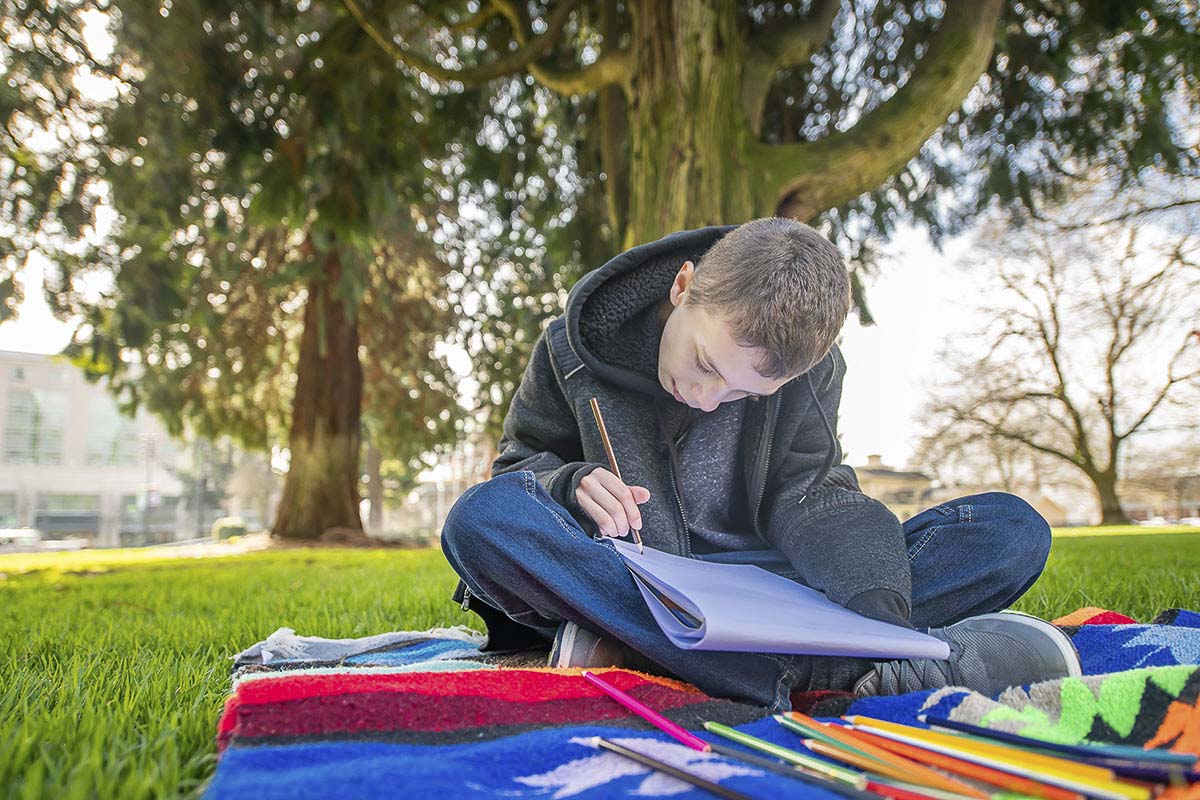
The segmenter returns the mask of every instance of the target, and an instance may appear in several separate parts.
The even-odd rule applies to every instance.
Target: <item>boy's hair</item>
[[[716,242],[700,259],[686,301],[723,320],[738,345],[765,350],[765,355],[754,367],[764,378],[775,379],[798,376],[817,364],[831,348],[850,310],[849,276],[838,248],[808,225],[792,219],[773,217],[747,221]]]

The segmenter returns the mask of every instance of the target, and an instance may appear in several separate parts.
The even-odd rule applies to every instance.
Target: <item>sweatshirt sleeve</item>
[[[574,498],[580,480],[601,464],[585,461],[577,418],[566,397],[550,357],[547,328],[543,330],[536,341],[525,370],[505,415],[498,447],[499,453],[492,463],[491,477],[519,470],[531,470],[550,496],[572,515],[588,534],[594,536],[599,529]]]
[[[819,486],[814,486],[831,445],[818,409],[811,402],[791,442],[781,450],[783,460],[766,501],[766,528],[768,541],[785,555],[806,584],[825,593],[833,602],[882,619],[908,614],[911,609],[911,573],[901,523],[881,502],[862,493],[850,467],[841,464],[842,454],[836,434],[845,363],[837,346],[811,373],[816,397],[834,433],[832,469]]]

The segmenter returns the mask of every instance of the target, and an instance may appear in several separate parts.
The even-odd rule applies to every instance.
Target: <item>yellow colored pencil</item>
[[[969,752],[991,755],[1001,760],[1018,758],[1020,763],[1031,765],[1036,764],[1075,775],[1089,777],[1099,780],[1112,780],[1116,775],[1111,769],[1032,752],[1022,751],[969,739],[950,733],[940,732],[862,716],[855,715],[848,718],[849,723],[891,731],[916,738],[940,743]]]
[[[927,748],[934,751],[986,766],[1001,768],[1022,776],[1106,800],[1149,800],[1152,793],[1146,786],[1117,780],[1111,780],[1073,773],[1045,765],[1034,766],[1022,759],[1023,753],[1006,753],[1002,755],[963,747],[957,737],[948,737],[949,740],[926,736],[927,731],[859,716],[855,728],[886,738]],[[889,727],[877,727],[875,723],[883,723]]]
[[[972,791],[970,795],[947,789],[941,785],[931,786],[901,767],[894,766],[843,748],[837,747],[815,739],[808,738],[802,740],[805,747],[815,753],[841,762],[886,779],[891,779],[919,787],[918,791],[929,789],[945,790],[959,797],[970,797],[979,800],[987,800],[988,794],[966,787]]]
[[[800,730],[810,729],[822,738],[831,739],[843,750],[860,752],[870,759],[884,763],[893,768],[892,776],[913,783],[928,785],[982,800],[986,800],[988,795],[960,781],[944,775],[928,767],[874,745],[849,736],[836,725],[829,725],[796,711],[791,711],[783,715],[785,726],[789,721],[800,726]]]

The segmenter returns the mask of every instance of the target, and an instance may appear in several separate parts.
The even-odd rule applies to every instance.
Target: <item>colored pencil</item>
[[[867,789],[878,794],[898,800],[944,800],[933,795],[878,781],[867,781]]]
[[[922,795],[937,800],[968,800],[964,796],[956,793],[895,779],[879,777],[874,781],[876,783]]]
[[[806,771],[801,767],[788,764],[749,752],[743,751],[718,742],[709,742],[712,752],[727,758],[740,761],[791,779],[798,780],[809,785],[815,786],[855,800],[877,800],[877,795],[853,787],[848,784],[823,775]]]
[[[856,724],[856,729],[861,729],[885,738],[933,750],[940,753],[1009,772],[1104,800],[1148,800],[1150,793],[1145,787],[1122,782],[1100,780],[1092,777],[1066,776],[1058,772],[1049,772],[1044,767],[1039,770],[1021,763],[1019,756],[1005,760],[992,756],[956,748],[951,744],[937,743],[865,724]]]
[[[1083,744],[1072,745],[1042,740],[1006,731],[995,730],[945,718],[928,715],[919,715],[918,720],[929,725],[952,730],[1003,743],[1009,743],[1022,748],[1033,748],[1089,758],[1096,756],[1135,761],[1149,761],[1178,764],[1190,769],[1196,769],[1200,760],[1196,755],[1154,749],[1145,749],[1133,746],[1091,742]]]
[[[687,746],[702,752],[709,752],[711,748],[708,742],[691,733],[621,690],[587,670],[582,670],[582,676],[610,697],[635,714]]]
[[[602,417],[597,398],[592,396],[589,402],[613,473],[622,480],[615,454]],[[631,527],[630,532],[640,555],[644,552],[642,539],[638,530]]]
[[[945,791],[958,797],[987,800],[988,794],[972,790],[970,795],[949,791],[940,786],[933,786],[913,779],[905,770],[874,759],[862,756],[852,751],[814,739],[803,739],[803,743],[805,747],[817,754],[843,763],[868,773],[868,780],[876,778],[903,782],[908,784],[938,791]]]
[[[987,795],[968,785],[869,743],[850,737],[836,726],[824,725],[815,719],[794,710],[784,715],[776,715],[776,720],[802,734],[807,730],[818,733],[821,738],[834,740],[829,744],[843,750],[849,749],[890,767],[892,776],[913,783],[931,786],[982,800],[986,800]]]
[[[709,731],[756,750],[767,753],[788,762],[844,782],[859,789],[866,788],[866,779],[859,772],[831,764],[821,759],[813,757],[767,741],[716,722],[704,722],[704,728]]]
[[[596,745],[630,759],[650,768],[671,776],[729,800],[754,800],[747,795],[728,788],[646,754],[626,747],[601,737],[595,737],[593,740]]]
[[[1018,751],[1013,748],[989,742],[982,742],[953,734],[855,715],[848,719],[852,724],[891,731],[904,735],[943,744],[949,747],[996,757],[1002,760],[1020,759],[1020,763],[1060,772],[1066,775],[1109,781],[1116,777],[1110,769],[1073,761],[1057,756],[1052,756],[1023,750]]]
[[[859,729],[851,729],[846,732],[856,737],[863,737],[868,742],[897,753],[910,759],[960,775],[1000,787],[1006,790],[1051,800],[1083,800],[1083,794],[1039,782],[1035,780],[912,745],[883,738]]]

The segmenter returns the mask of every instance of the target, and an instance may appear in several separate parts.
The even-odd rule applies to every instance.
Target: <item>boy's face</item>
[[[707,412],[713,411],[720,403],[735,401],[754,394],[770,395],[786,383],[788,379],[771,380],[763,377],[752,366],[764,354],[761,349],[744,347],[736,343],[730,336],[727,325],[719,318],[686,302],[688,290],[695,274],[693,262],[687,260],[677,274],[670,289],[668,313],[660,344],[658,367],[658,377],[665,390],[674,394],[678,401]]]

